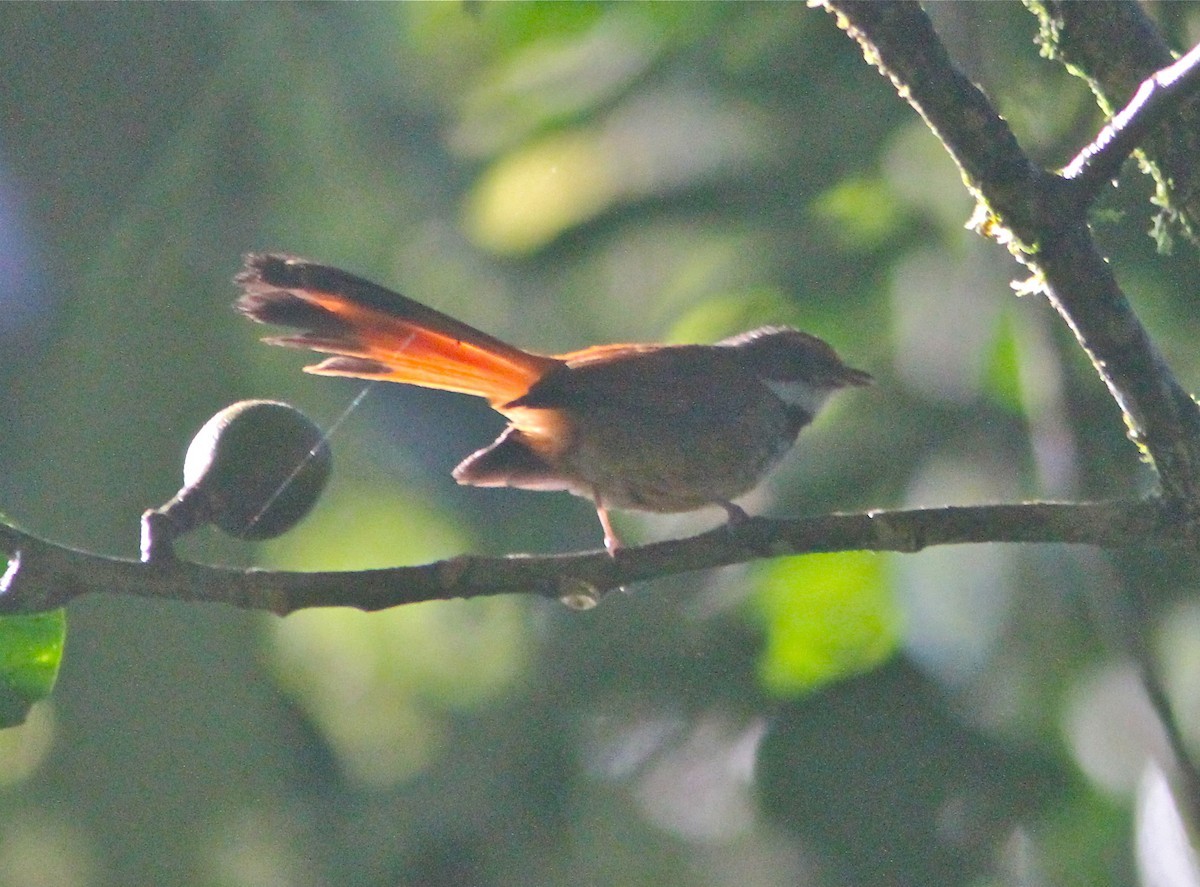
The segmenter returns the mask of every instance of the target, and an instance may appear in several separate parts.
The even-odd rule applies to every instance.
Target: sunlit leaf
[[[1084,786],[1077,783],[1048,810],[1038,826],[1038,841],[1040,847],[1041,871],[1046,883],[1062,887],[1089,887],[1110,882],[1115,860],[1125,851],[1131,827],[1128,810],[1114,802],[1110,795],[1087,791]]]
[[[61,660],[65,634],[65,613],[61,609],[47,613],[0,618],[0,727],[14,726],[23,722],[32,704],[47,697],[53,689]]]
[[[445,743],[450,713],[475,707],[503,694],[517,681],[527,665],[529,642],[520,599],[489,598],[475,601],[429,602],[368,614],[345,608],[303,611],[276,624],[271,658],[280,682],[309,716],[333,751],[344,773],[360,785],[387,786],[403,781],[435,762]],[[282,569],[362,569],[424,562],[462,552],[467,546],[452,524],[416,496],[406,498],[384,488],[349,484],[335,488],[312,516],[292,532],[263,547],[263,561]]]
[[[521,601],[510,597],[465,601],[431,602],[369,614],[347,609],[308,610],[292,616],[276,625],[272,657],[281,683],[305,710],[329,744],[344,772],[360,784],[382,786],[397,784],[435,762],[445,745],[451,712],[469,710],[500,696],[513,686],[526,667],[529,645]]]
[[[1020,355],[1015,329],[1008,312],[1000,313],[996,326],[995,336],[985,369],[984,382],[986,392],[998,403],[1007,409],[1020,413],[1023,409],[1020,370]]]
[[[657,50],[652,32],[616,9],[583,35],[543,37],[504,57],[465,100],[461,122],[452,137],[454,148],[468,156],[486,157],[511,146],[550,124],[562,124],[581,116],[624,90],[654,60]]]
[[[868,553],[852,552],[791,558],[771,564],[758,574],[758,588],[753,600],[754,613],[766,627],[766,645],[760,659],[760,676],[767,689],[780,695],[805,691],[836,679],[870,669],[885,660],[894,651],[899,639],[899,614],[891,596],[884,572],[885,559]]]
[[[835,224],[835,231],[848,246],[870,248],[878,246],[894,235],[901,224],[902,212],[895,196],[883,180],[864,177],[849,177],[839,182],[823,194],[816,202],[814,207],[817,215]]]
[[[260,547],[260,563],[279,569],[304,571],[321,570],[359,570],[417,563],[461,553],[468,544],[451,522],[416,495],[405,496],[394,488],[370,485],[366,482],[334,482],[309,517],[288,534]]]
[[[499,254],[516,255],[531,253],[572,228],[597,217],[615,205],[675,194],[741,175],[763,163],[768,154],[769,143],[764,118],[701,91],[673,85],[643,92],[621,103],[594,125],[552,133],[503,155],[483,174],[466,203],[465,227],[477,244]]]
[[[794,323],[795,308],[780,291],[765,287],[721,295],[705,299],[679,318],[672,327],[669,336],[670,341],[681,343],[709,343],[739,332],[767,324]]]
[[[506,156],[481,179],[467,208],[467,226],[476,242],[498,254],[524,254],[543,246],[569,228],[597,215],[617,197],[617,188],[604,150],[594,133],[581,131],[556,134]]]

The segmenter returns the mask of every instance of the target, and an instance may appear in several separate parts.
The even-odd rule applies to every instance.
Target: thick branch
[[[953,65],[924,13],[916,3],[828,0],[826,5],[837,13],[840,24],[861,44],[868,59],[878,65],[937,134],[960,167],[969,186],[980,200],[980,230],[1006,243],[1030,267],[1071,329],[1124,413],[1130,436],[1155,465],[1166,497],[1186,509],[1200,508],[1200,412],[1158,354],[1092,239],[1087,222],[1088,195],[1068,180],[1033,166],[984,94]]]
[[[1004,220],[1022,240],[1032,243],[1037,205],[1033,195],[1043,187],[1044,173],[1024,155],[1006,121],[1001,118],[985,95],[952,63],[944,46],[919,4],[910,0],[827,0],[824,5],[836,14],[839,26],[859,43],[868,62],[875,64],[939,137],[961,170],[966,184],[978,199],[1002,203],[1013,217]]]
[[[213,602],[283,614],[310,607],[348,606],[370,611],[415,602],[511,593],[528,593],[585,605],[609,590],[654,578],[784,555],[851,550],[915,552],[929,546],[982,542],[1073,543],[1105,547],[1193,545],[1198,541],[1188,526],[1174,521],[1156,500],[1072,504],[1040,503],[934,508],[831,515],[795,520],[756,518],[689,538],[621,551],[615,559],[602,552],[544,556],[460,557],[425,565],[353,572],[288,573],[203,566],[176,560],[149,563],[101,556],[59,546],[0,524],[0,546],[12,552],[10,568],[0,586],[0,613],[25,613],[57,608],[84,594],[118,594],[188,601]]]

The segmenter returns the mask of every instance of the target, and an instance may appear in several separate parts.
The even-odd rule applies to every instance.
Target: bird
[[[622,544],[610,522],[610,509],[677,514],[718,505],[734,526],[749,517],[733,500],[755,488],[788,451],[833,392],[873,384],[870,374],[846,365],[830,345],[818,337],[787,326],[765,326],[710,344],[605,344],[560,354],[543,354],[516,347],[416,301],[343,270],[285,253],[249,253],[234,282],[242,290],[234,308],[253,321],[293,329],[294,333],[264,338],[267,343],[329,355],[304,370],[319,375],[390,381],[482,397],[509,422],[496,441],[466,457],[452,472],[460,485],[567,491],[592,501],[603,531],[605,549],[614,556]]]

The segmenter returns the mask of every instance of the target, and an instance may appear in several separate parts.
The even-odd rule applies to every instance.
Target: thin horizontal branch
[[[915,3],[853,0],[825,0],[843,28],[862,45],[864,55],[892,80],[900,94],[920,113],[961,168],[968,184],[979,200],[978,229],[1006,244],[1030,268],[1057,310],[1070,327],[1123,412],[1131,438],[1157,470],[1164,496],[1185,510],[1200,510],[1200,411],[1161,358],[1093,240],[1087,220],[1088,201],[1072,182],[1032,164],[984,94],[953,65],[923,10]],[[1162,101],[1178,104],[1185,96],[1175,91]]]
[[[415,602],[514,593],[535,594],[585,607],[610,590],[651,579],[785,555],[853,550],[916,552],[930,546],[990,542],[1089,544],[1102,547],[1194,545],[1199,537],[1188,525],[1173,520],[1170,511],[1156,500],[1119,500],[1093,503],[1031,503],[877,511],[788,520],[756,518],[689,538],[620,551],[615,559],[603,552],[497,557],[462,556],[426,565],[350,572],[289,573],[207,566],[171,559],[149,563],[102,556],[59,546],[0,523],[0,548],[11,552],[9,569],[0,583],[0,613],[31,613],[60,607],[85,594],[117,594],[185,601],[218,603],[281,614],[312,607],[345,606],[371,611]]]

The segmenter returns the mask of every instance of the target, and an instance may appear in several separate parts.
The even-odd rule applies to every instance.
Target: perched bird
[[[280,254],[250,254],[235,281],[244,291],[235,308],[255,321],[298,329],[296,334],[264,339],[269,343],[334,355],[305,370],[316,374],[391,381],[481,396],[510,423],[495,442],[465,458],[452,472],[460,484],[565,491],[593,500],[603,529],[606,549],[614,553],[620,544],[609,519],[609,508],[669,513],[720,505],[734,522],[747,516],[732,500],[754,488],[787,451],[830,394],[842,388],[871,385],[872,377],[843,363],[829,345],[817,337],[786,327],[764,327],[707,345],[611,344],[551,356],[519,349],[426,306],[339,269]]]

